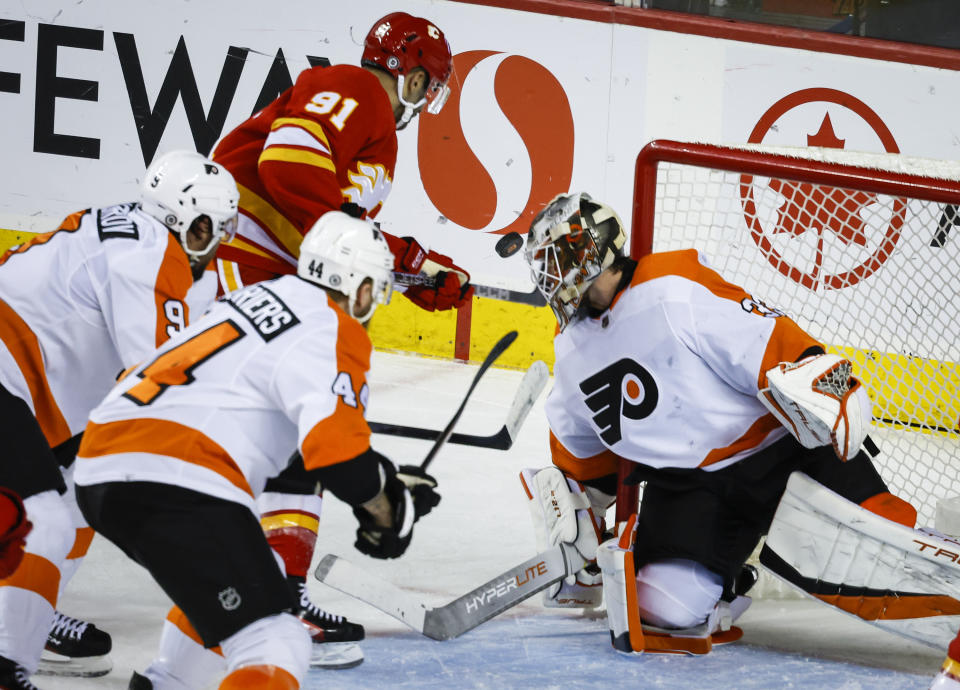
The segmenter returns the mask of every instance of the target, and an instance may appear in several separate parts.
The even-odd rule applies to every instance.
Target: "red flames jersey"
[[[234,174],[240,193],[240,214],[237,238],[218,250],[218,258],[278,273],[295,273],[302,237],[321,215],[349,201],[359,206],[369,218],[376,214],[391,188],[397,154],[396,124],[389,98],[375,75],[362,68],[349,65],[309,68],[300,74],[295,84],[269,105],[225,136],[214,150],[213,158]]]

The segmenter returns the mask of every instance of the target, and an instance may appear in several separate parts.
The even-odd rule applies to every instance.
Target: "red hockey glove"
[[[414,275],[424,274],[434,279],[427,284],[408,286],[403,294],[418,306],[428,311],[445,310],[465,305],[473,295],[473,288],[470,284],[470,277],[467,271],[455,265],[451,258],[433,251],[427,251],[412,237],[395,238],[384,233],[395,259],[394,268],[396,272]]]
[[[409,286],[403,294],[418,306],[428,311],[443,310],[464,306],[473,297],[473,287],[468,283],[461,284],[460,274],[454,272],[440,271],[436,277],[436,283],[432,285]]]
[[[18,495],[10,489],[0,488],[0,579],[8,577],[16,570],[23,558],[26,537],[32,528],[32,524],[26,519],[26,512]]]

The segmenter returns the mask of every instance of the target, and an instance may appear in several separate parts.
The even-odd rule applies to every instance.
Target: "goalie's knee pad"
[[[602,601],[601,576],[596,566],[596,554],[603,527],[602,520],[595,517],[589,496],[580,483],[568,478],[556,466],[540,469],[526,469],[519,474],[528,499],[528,505],[537,539],[538,552],[562,543],[571,544],[590,563],[587,567],[548,588],[543,594],[543,604],[548,607],[571,608],[590,608],[598,606]]]
[[[637,575],[637,592],[640,615],[645,622],[658,627],[679,629],[696,627],[705,623],[717,606],[723,591],[723,578],[699,563],[686,559],[667,559],[650,563],[641,567]]]

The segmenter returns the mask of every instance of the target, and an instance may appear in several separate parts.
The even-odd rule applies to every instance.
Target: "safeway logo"
[[[872,275],[889,257],[900,237],[906,215],[906,200],[898,198],[884,204],[872,193],[772,178],[767,184],[749,175],[742,175],[740,189],[745,218],[753,239],[771,265],[784,275],[810,289],[839,289],[851,286]],[[773,132],[795,137],[789,144],[844,149],[849,135],[859,135],[857,150],[874,150],[878,145],[891,154],[900,151],[890,131],[874,110],[852,95],[834,89],[810,88],[787,95],[768,109],[751,132],[748,143],[773,143],[767,137]],[[795,141],[805,135],[805,141]]]
[[[420,173],[424,189],[435,207],[449,220],[464,228],[499,234],[515,231],[525,234],[534,215],[555,195],[568,191],[573,172],[574,128],[570,104],[560,82],[543,66],[529,58],[490,51],[469,51],[455,56],[450,98],[439,116],[420,116],[418,147]]]

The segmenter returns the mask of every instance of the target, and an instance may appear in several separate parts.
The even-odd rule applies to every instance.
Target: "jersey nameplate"
[[[97,226],[99,237],[101,241],[114,238],[126,238],[135,240],[139,239],[139,233],[136,225],[129,215],[132,210],[136,207],[136,203],[125,203],[99,209],[97,215]]]
[[[263,340],[268,342],[290,328],[298,324],[299,320],[289,308],[275,295],[265,287],[257,284],[226,295],[224,299],[251,323]]]

